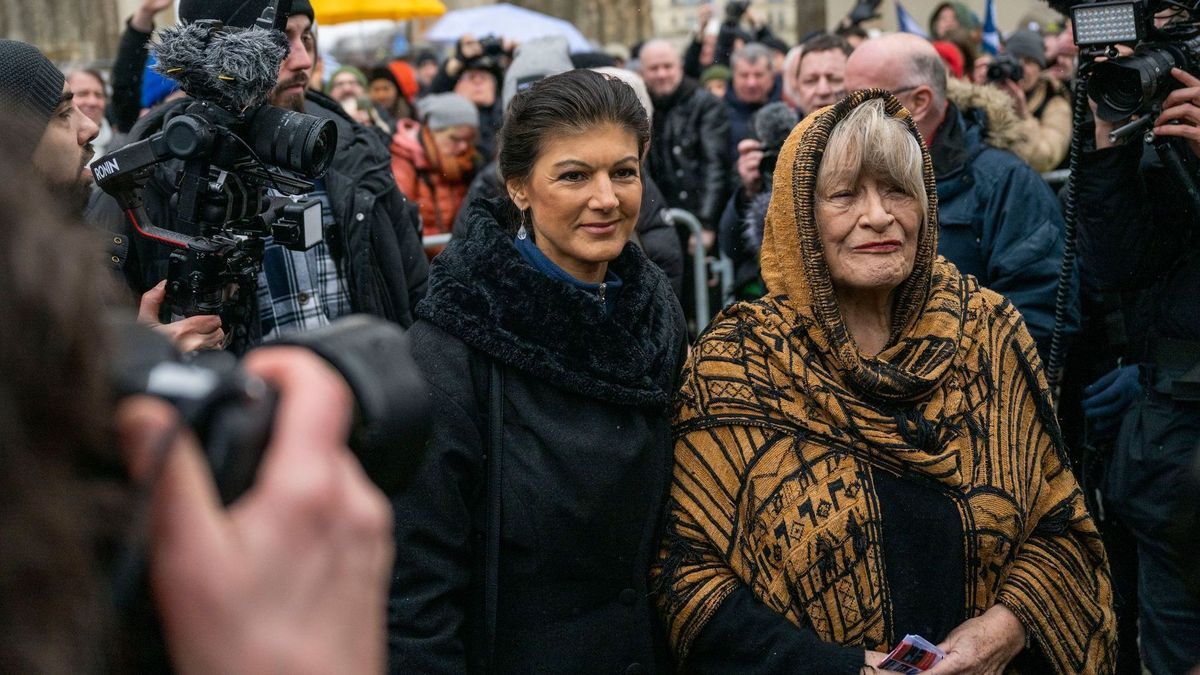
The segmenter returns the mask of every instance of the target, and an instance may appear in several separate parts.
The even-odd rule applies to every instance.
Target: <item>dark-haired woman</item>
[[[456,239],[432,264],[429,294],[417,309],[420,319],[411,332],[414,354],[430,384],[437,413],[427,461],[406,492],[394,497],[398,553],[389,609],[391,670],[425,673],[649,673],[661,670],[646,579],[670,468],[669,402],[686,349],[683,319],[665,276],[628,240],[638,217],[642,189],[641,160],[650,130],[645,112],[630,86],[591,71],[572,71],[537,82],[512,101],[502,134],[499,167],[509,197],[471,203],[469,235]]]

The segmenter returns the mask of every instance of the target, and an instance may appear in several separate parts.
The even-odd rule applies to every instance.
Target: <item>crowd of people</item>
[[[967,2],[941,2],[923,35],[866,31],[864,11],[789,43],[742,2],[728,2],[721,19],[703,4],[692,36],[573,53],[558,36],[515,43],[480,28],[445,51],[424,48],[377,63],[337,64],[319,50],[320,15],[304,0],[276,21],[281,55],[266,102],[337,131],[327,164],[299,195],[319,208],[319,236],[304,247],[238,230],[212,239],[211,212],[232,213],[231,167],[215,159],[195,205],[197,160],[165,139],[200,108],[178,72],[157,64],[154,35],[169,0],[141,0],[109,69],[55,65],[32,44],[0,39],[0,207],[11,217],[0,233],[0,289],[10,317],[0,332],[0,427],[6,491],[0,573],[0,663],[35,672],[139,669],[141,644],[113,587],[127,555],[140,556],[166,656],[181,671],[601,673],[878,673],[905,635],[922,635],[944,653],[928,674],[1024,672],[1176,675],[1200,671],[1200,570],[1187,546],[1200,531],[1200,259],[1192,245],[1200,203],[1185,197],[1200,165],[1200,74],[1177,69],[1147,139],[1111,136],[1125,121],[1090,115],[1079,75],[1091,65],[1075,46],[1069,20],[1021,22],[992,53]],[[184,355],[227,351],[280,396],[255,486],[227,508],[219,503],[203,447],[166,403],[142,396],[115,399],[105,369],[122,312],[166,338]],[[425,457],[388,495],[360,467],[348,440],[360,392],[308,350],[274,344],[359,313],[404,327],[430,403]],[[220,289],[215,312],[176,316],[178,296],[204,274],[202,240],[250,253],[250,275]],[[215,19],[230,36],[254,29],[269,0],[181,0],[180,25]],[[119,168],[103,157],[147,142],[176,153],[138,171],[136,200],[96,187]],[[711,321],[695,312],[705,285],[692,262],[727,258],[733,284],[706,292],[723,309]],[[1200,21],[1174,8],[1155,17],[1160,28]],[[698,233],[679,226],[679,211],[699,221]],[[1073,190],[1051,174],[1071,166]]]

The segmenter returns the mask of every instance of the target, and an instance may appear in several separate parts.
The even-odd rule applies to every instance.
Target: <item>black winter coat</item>
[[[1134,359],[1148,358],[1149,343],[1155,338],[1200,341],[1200,253],[1195,244],[1198,229],[1197,218],[1173,175],[1169,172],[1153,146],[1137,143],[1128,144],[1084,153],[1078,176],[1078,235],[1082,274],[1089,288],[1137,296],[1129,308],[1135,315],[1126,319],[1126,330]],[[1189,162],[1190,152],[1184,146],[1178,153]]]
[[[429,266],[422,247],[417,210],[398,190],[390,166],[390,154],[379,132],[353,122],[335,101],[319,93],[307,92],[304,112],[331,120],[337,125],[338,141],[330,169],[324,178],[327,194],[335,212],[336,231],[324,233],[331,252],[347,281],[353,311],[383,317],[406,327],[414,323],[413,308],[425,293]],[[173,249],[135,234],[113,198],[98,192],[89,206],[86,221],[113,233],[112,259],[133,292],[140,295],[166,277],[168,256]],[[168,201],[174,192],[173,178],[181,163],[169,162],[159,165],[143,193],[148,213],[154,224],[174,231],[177,227]],[[183,111],[190,98],[161,107],[140,120],[131,133],[131,143],[159,131],[168,117]],[[251,343],[261,334],[254,311],[255,325],[250,327]]]
[[[672,440],[669,407],[685,352],[684,320],[664,276],[631,244],[610,267],[624,282],[611,317],[596,296],[546,276],[525,263],[498,221],[501,200],[474,201],[469,236],[456,238],[432,263],[429,295],[418,307],[419,322],[410,330],[414,356],[429,383],[435,417],[426,462],[405,492],[395,496],[397,555],[389,606],[390,671],[427,674],[481,672],[483,633],[482,609],[487,488],[485,460],[489,438],[490,364],[502,368],[503,393],[501,518],[494,673],[650,673],[662,670],[663,653],[646,578],[658,545],[657,522],[670,478]]]
[[[723,102],[702,88],[693,80],[685,78],[672,95],[655,99],[654,127],[649,157],[651,171],[669,205],[691,211],[706,227],[714,228],[730,192],[732,159],[729,153],[730,125],[727,110]]]

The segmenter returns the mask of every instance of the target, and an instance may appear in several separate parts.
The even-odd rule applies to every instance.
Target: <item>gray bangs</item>
[[[923,154],[919,143],[904,120],[886,115],[883,99],[874,99],[861,104],[833,128],[823,154],[816,181],[817,196],[825,195],[834,183],[856,183],[861,176],[868,175],[887,181],[918,201],[923,225],[929,218],[929,207],[923,172]]]

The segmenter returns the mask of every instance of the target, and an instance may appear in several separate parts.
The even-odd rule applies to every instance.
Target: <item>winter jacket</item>
[[[1081,271],[1091,287],[1130,298],[1128,313],[1137,315],[1125,321],[1124,336],[1128,341],[1132,359],[1150,360],[1151,343],[1159,338],[1200,341],[1200,251],[1196,248],[1197,218],[1182,190],[1152,145],[1135,142],[1083,153],[1078,174],[1078,236]],[[1177,149],[1186,162],[1192,154],[1185,146]]]
[[[353,122],[335,101],[320,93],[310,91],[306,93],[305,112],[332,121],[337,125],[338,139],[331,166],[323,178],[337,227],[325,232],[325,240],[346,279],[353,311],[389,319],[407,327],[414,321],[413,308],[426,292],[428,264],[422,250],[416,208],[400,193],[388,165],[388,152],[378,133]],[[174,249],[134,233],[114,199],[101,193],[90,203],[86,220],[113,233],[111,258],[133,292],[140,295],[166,277],[168,256]],[[174,177],[182,163],[172,160],[158,166],[143,193],[148,214],[155,225],[178,232],[170,199],[175,192]],[[130,134],[133,143],[159,131],[168,118],[182,111],[191,100],[185,99],[162,106],[142,119]],[[249,329],[251,342],[261,335],[256,308]],[[200,235],[195,231],[182,234]]]
[[[1007,297],[1021,313],[1044,361],[1048,355],[1054,320],[1056,294],[1064,247],[1064,224],[1057,198],[1038,174],[1008,149],[1022,137],[1009,123],[1017,119],[1011,108],[965,107],[978,100],[999,101],[995,98],[971,99],[979,87],[952,87],[945,119],[930,145],[937,184],[940,253],[956,265],[961,272],[975,276],[982,285]],[[1072,281],[1068,333],[1078,329],[1079,315],[1076,279]]]
[[[641,245],[647,257],[665,273],[677,298],[682,296],[684,258],[682,244],[673,226],[666,218],[665,211],[668,205],[654,180],[643,171],[643,195],[637,224],[635,228],[635,242]],[[470,210],[466,207],[478,199],[490,199],[506,195],[494,161],[479,172],[472,182],[464,203],[455,220],[453,230],[453,237],[465,237],[470,227]]]
[[[1026,140],[1014,149],[1014,153],[1027,161],[1034,170],[1043,173],[1057,169],[1066,159],[1072,134],[1072,110],[1068,95],[1055,78],[1043,74],[1031,92],[1027,92],[1028,117],[1020,121],[1020,129]]]
[[[729,119],[729,149],[730,165],[728,169],[730,176],[736,176],[735,162],[738,155],[737,150],[738,143],[749,136],[750,120],[757,111],[767,104],[781,100],[782,92],[782,79],[777,75],[775,81],[766,101],[759,103],[747,103],[740,100],[735,93],[732,84],[727,89],[724,99]]]
[[[423,235],[445,234],[451,231],[453,223],[467,193],[474,171],[464,172],[456,158],[438,158],[432,141],[417,122],[409,120],[400,120],[391,143],[391,167],[398,187],[410,200],[418,205],[421,216]],[[431,147],[435,154],[431,156]]]
[[[415,358],[428,381],[435,413],[427,460],[406,491],[393,497],[398,552],[388,608],[390,671],[435,674],[483,673],[486,514],[489,498],[486,461],[501,460],[499,552],[496,561],[497,598],[492,673],[665,673],[647,585],[648,564],[656,549],[658,519],[669,480],[671,442],[669,402],[675,390],[686,346],[682,313],[661,272],[630,244],[609,267],[624,283],[611,317],[598,297],[538,272],[521,257],[508,234],[517,216],[505,199],[474,201],[469,207],[470,228],[431,263],[430,294],[417,308],[420,319],[409,333]],[[492,363],[499,367],[503,403],[501,448],[490,448]]]
[[[653,99],[655,112],[649,162],[651,172],[671,206],[688,210],[699,219],[704,226],[713,228],[730,191],[731,176],[729,170],[732,160],[728,153],[729,121],[725,105],[691,79],[684,79],[674,93],[666,97]]]

